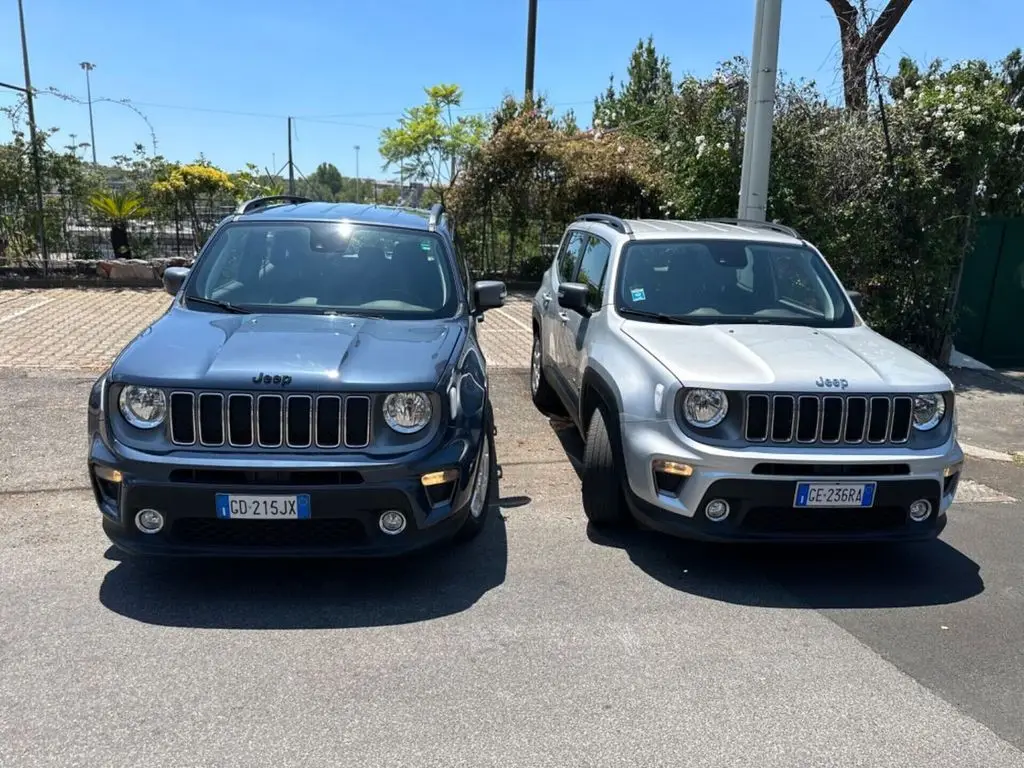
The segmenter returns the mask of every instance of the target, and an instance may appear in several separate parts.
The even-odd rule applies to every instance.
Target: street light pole
[[[741,195],[738,217],[765,222],[766,218],[772,143],[777,64],[780,33],[782,0],[757,0],[750,86],[752,93],[747,102],[753,111],[748,114],[744,146],[743,168],[741,175]]]
[[[356,186],[356,202],[361,202],[361,197],[359,163],[359,154],[360,148],[359,144],[354,146],[355,154]]]
[[[43,263],[44,276],[48,276],[49,266],[49,258],[46,241],[45,232],[44,206],[41,161],[39,153],[39,143],[37,139],[34,106],[33,90],[31,84],[28,52],[22,0],[18,0],[19,19],[24,71],[25,86],[24,91],[26,96],[32,157],[36,184],[36,196],[38,221],[37,232],[40,253]]]
[[[532,96],[534,88],[534,71],[536,39],[537,9],[537,0],[529,0],[528,13],[527,47],[526,56],[525,91],[525,98],[530,99]]]
[[[82,61],[79,66],[86,72],[87,93],[89,116],[93,166],[97,165],[96,146],[93,119],[93,112],[91,94],[90,71],[96,67],[91,62]]]

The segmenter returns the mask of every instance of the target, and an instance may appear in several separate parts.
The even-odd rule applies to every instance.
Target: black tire
[[[626,506],[622,484],[622,472],[619,445],[607,428],[605,408],[600,406],[593,411],[586,434],[582,473],[582,498],[584,511],[588,519],[594,526],[603,528],[624,527],[630,519]]]
[[[551,414],[560,415],[564,410],[557,395],[546,378],[541,364],[542,356],[542,342],[536,331],[533,336],[533,346],[531,352],[531,362],[529,383],[532,400],[536,408],[545,415]]]
[[[498,479],[498,469],[494,444],[493,425],[493,415],[489,401],[486,405],[484,436],[485,447],[480,458],[486,456],[488,461],[487,480],[488,485],[482,510],[478,516],[474,516],[472,510],[472,495],[470,499],[470,510],[463,525],[455,536],[455,542],[460,543],[466,543],[476,538],[483,530],[492,514],[493,508],[497,506],[499,496]]]

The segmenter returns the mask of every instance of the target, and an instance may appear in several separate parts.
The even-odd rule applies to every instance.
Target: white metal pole
[[[747,194],[746,210],[742,217],[765,222],[766,216],[772,143],[777,64],[781,21],[781,0],[763,0],[763,26],[757,86],[756,120],[749,176],[749,186]]]
[[[743,218],[748,201],[750,166],[752,154],[756,120],[757,80],[761,51],[764,0],[755,0],[755,15],[753,29],[753,41],[750,62],[750,75],[748,81],[748,93],[742,164],[740,193],[737,217]]]

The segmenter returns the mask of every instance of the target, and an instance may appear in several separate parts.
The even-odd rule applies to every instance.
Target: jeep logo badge
[[[820,377],[815,382],[819,388],[833,388],[845,390],[848,386],[848,382],[845,378],[839,379],[832,379]]]
[[[261,372],[251,380],[256,384],[279,384],[283,386],[288,386],[292,381],[292,377],[288,375],[272,375]]]

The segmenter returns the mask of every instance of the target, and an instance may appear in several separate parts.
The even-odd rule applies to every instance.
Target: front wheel
[[[593,411],[587,431],[582,473],[582,498],[584,511],[589,521],[597,527],[621,527],[631,520],[626,508],[622,485],[622,473],[619,447],[613,433],[609,432],[606,421],[605,409],[599,406]]]
[[[474,476],[473,485],[469,503],[469,512],[465,522],[459,530],[455,538],[458,543],[467,542],[477,537],[485,526],[492,509],[497,504],[498,494],[498,470],[493,438],[493,418],[489,402],[484,427],[483,445]]]
[[[533,344],[531,356],[530,383],[532,401],[537,409],[543,414],[558,414],[561,410],[559,399],[545,376],[543,368],[543,351],[542,344],[539,334],[535,333],[533,337]]]

